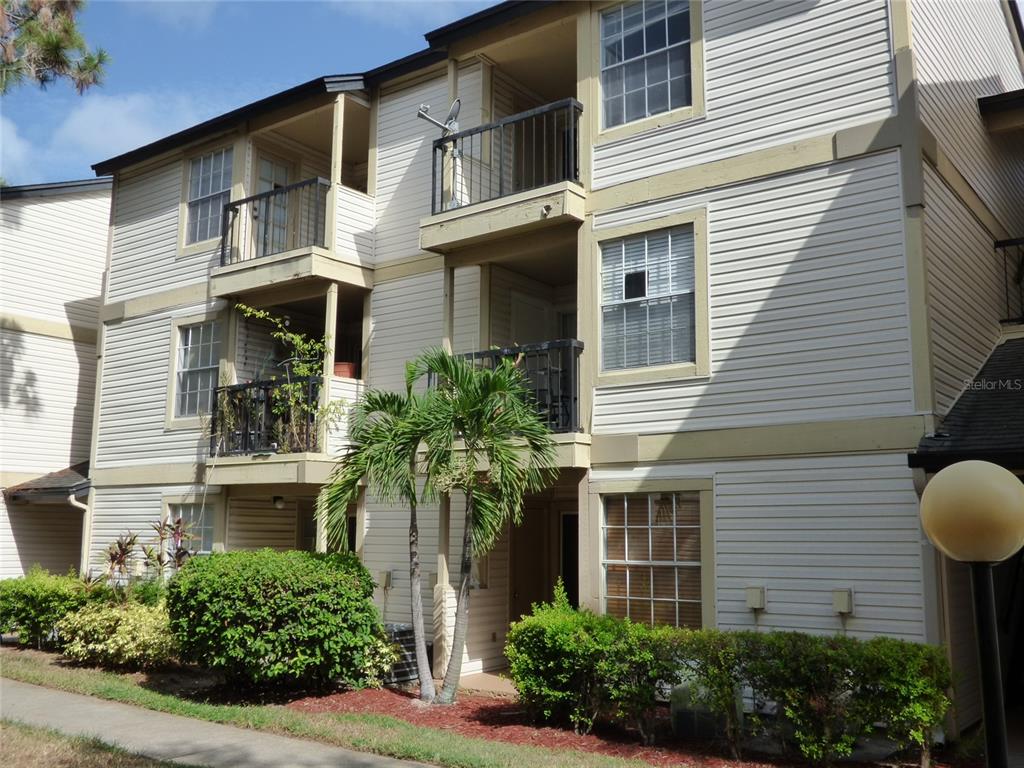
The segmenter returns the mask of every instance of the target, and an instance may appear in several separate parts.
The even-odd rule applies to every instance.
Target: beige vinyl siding
[[[976,99],[1022,88],[1024,81],[1001,0],[976,0],[964,3],[912,0],[912,28],[921,120],[935,136],[956,167],[1012,236],[1024,236],[1024,142],[1015,134],[988,134],[980,115]]]
[[[181,160],[174,160],[121,180],[117,183],[113,235],[113,254],[107,288],[107,302],[119,301],[147,294],[165,291],[185,285],[205,282],[211,267],[220,263],[219,240],[211,241],[209,250],[187,256],[178,256],[179,208],[182,198],[183,168]]]
[[[342,185],[336,185],[336,253],[339,258],[366,266],[374,266],[374,251],[375,205],[374,198]]]
[[[96,363],[95,346],[58,338],[0,328],[0,344],[5,352],[0,357],[0,464],[5,472],[45,473],[61,469],[88,458],[91,435]]]
[[[372,308],[372,330],[370,344],[370,363],[368,373],[368,386],[404,392],[406,363],[427,348],[440,345],[442,334],[443,275],[441,271],[435,271],[375,285],[371,296]]]
[[[0,493],[0,579],[21,576],[36,564],[54,573],[67,573],[70,568],[78,569],[81,551],[83,512],[69,505],[55,504],[16,504],[8,505],[4,496]]]
[[[332,403],[341,403],[341,411],[329,425],[328,430],[327,452],[332,456],[340,456],[348,446],[348,412],[361,395],[363,388],[362,380],[358,380],[332,376],[330,380],[329,396]]]
[[[431,178],[431,145],[440,132],[427,122],[416,119],[416,113],[420,104],[429,104],[433,113],[443,120],[448,107],[448,88],[446,75],[441,73],[425,81],[380,95],[377,117],[377,167],[376,200],[377,222],[376,259],[378,263],[414,256],[419,253],[419,219],[430,214]]]
[[[267,548],[283,551],[296,549],[298,532],[297,521],[297,501],[293,498],[284,497],[284,509],[276,509],[270,496],[253,498],[229,498],[227,505],[227,525],[226,548],[230,550],[251,550]]]
[[[513,305],[516,300],[516,294],[521,294],[550,305],[549,309],[550,331],[549,338],[555,338],[556,330],[556,315],[554,306],[556,291],[548,285],[516,272],[495,265],[491,267],[490,318],[491,344],[506,346],[524,342],[524,339],[516,339],[513,330]]]
[[[832,610],[831,589],[853,589],[855,613],[845,620],[845,633],[858,638],[882,634],[920,641],[925,640],[925,624],[920,530],[917,499],[905,454],[869,455],[752,460],[635,467],[627,470],[591,470],[591,480],[713,478],[717,625],[724,629],[792,630],[828,634],[844,631],[843,621]],[[768,607],[757,619],[745,604],[745,587],[765,586]]]
[[[0,305],[5,312],[95,329],[105,264],[111,192],[105,189],[49,196],[5,199],[0,210],[0,230],[3,242]]]
[[[467,353],[481,350],[483,346],[480,342],[480,268],[476,266],[456,268],[454,275],[453,343],[453,350],[458,353]]]
[[[200,305],[127,320],[107,327],[106,332],[98,427],[96,468],[136,465],[156,465],[171,462],[189,464],[205,458],[208,446],[201,429],[165,429],[172,321],[175,316],[190,316],[206,310]]]
[[[1002,265],[993,249],[993,238],[930,166],[925,164],[925,191],[924,238],[928,281],[930,340],[932,345],[936,407],[939,414],[945,414],[956,400],[967,381],[977,373],[1000,336],[1000,320],[1006,311]]]
[[[278,372],[274,363],[283,357],[277,342],[271,335],[272,326],[267,321],[243,316],[239,313],[237,317],[237,326],[235,357],[236,383],[242,383],[267,379]]]
[[[593,188],[600,188],[768,147],[887,117],[895,112],[893,66],[890,41],[888,3],[883,0],[824,3],[750,3],[710,0],[704,4],[706,116],[594,147]]]
[[[594,433],[647,433],[907,414],[913,413],[899,162],[897,153],[889,152],[688,196],[645,204],[596,217],[596,231],[707,206],[708,224],[711,375],[707,378],[598,388],[594,397]]]
[[[977,640],[975,633],[971,577],[969,565],[944,558],[943,566],[945,570],[947,599],[949,635],[947,641],[954,678],[954,706],[958,729],[962,730],[979,721],[982,716],[982,708]]]

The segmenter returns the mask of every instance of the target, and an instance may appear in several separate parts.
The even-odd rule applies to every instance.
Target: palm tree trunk
[[[466,493],[466,509],[464,526],[459,588],[457,598],[456,611],[451,653],[439,700],[443,704],[452,704],[455,700],[460,679],[463,656],[467,635],[469,615],[470,583],[473,554],[473,498],[472,489]]]
[[[430,703],[436,695],[426,647],[421,582],[421,571],[419,553],[417,510],[417,504],[414,496],[410,501],[409,545],[410,566],[411,611],[417,668],[420,684],[420,699]]]

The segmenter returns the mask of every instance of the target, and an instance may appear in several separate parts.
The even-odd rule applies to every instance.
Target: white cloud
[[[161,23],[182,30],[198,30],[207,28],[217,9],[217,3],[213,0],[138,0],[128,4],[129,8],[148,16]]]
[[[362,22],[386,28],[423,33],[444,25],[494,4],[494,0],[344,0],[331,4],[335,9]]]
[[[9,183],[15,183],[15,180],[26,178],[30,175],[32,170],[31,166],[34,153],[31,143],[21,136],[15,123],[6,117],[0,114],[0,175]]]

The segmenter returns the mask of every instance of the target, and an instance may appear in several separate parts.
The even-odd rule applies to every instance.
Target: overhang
[[[88,462],[83,462],[61,470],[49,473],[4,489],[4,495],[8,501],[14,503],[64,501],[70,496],[86,496],[91,485]]]
[[[109,190],[112,185],[112,179],[108,176],[90,179],[0,187],[0,199],[5,200],[53,196],[99,190]]]

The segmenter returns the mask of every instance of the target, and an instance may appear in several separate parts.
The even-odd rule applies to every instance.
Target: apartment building
[[[170,514],[192,520],[203,549],[323,547],[311,503],[345,441],[344,422],[297,421],[274,409],[274,393],[293,374],[265,324],[240,315],[237,302],[265,309],[328,343],[321,374],[304,379],[310,402],[354,401],[363,387],[403,388],[405,361],[439,344],[479,359],[520,354],[539,407],[558,439],[559,479],[548,492],[524,499],[525,517],[478,565],[465,673],[502,668],[505,628],[562,577],[579,605],[657,623],[893,636],[948,645],[963,680],[957,712],[963,724],[979,716],[970,638],[952,631],[950,617],[965,609],[964,572],[941,559],[919,530],[917,502],[929,472],[908,464],[1000,342],[1014,335],[1020,275],[1006,277],[1012,239],[1024,234],[1024,144],[1021,140],[1022,35],[1014,7],[1001,0],[954,5],[923,2],[738,3],[659,0],[644,3],[506,2],[427,34],[425,50],[371,71],[311,81],[95,166],[115,177],[111,243],[101,318],[97,405],[83,562],[96,567],[109,540]],[[407,513],[367,496],[352,512],[353,545],[381,584],[376,597],[389,622],[408,618]],[[430,575],[424,598],[434,604],[434,656],[443,660],[453,620],[460,499],[421,509],[421,550]]]
[[[36,563],[60,574],[79,567],[88,483],[88,463],[93,415],[97,324],[107,247],[111,184],[109,179],[90,180],[0,188],[0,578],[20,576]]]

